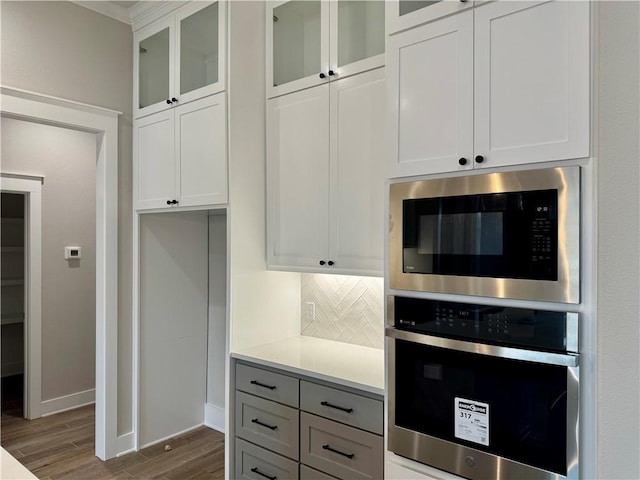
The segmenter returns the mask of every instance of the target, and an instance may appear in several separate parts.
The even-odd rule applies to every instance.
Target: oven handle
[[[563,354],[548,352],[537,351],[515,348],[490,345],[450,339],[401,330],[391,327],[386,327],[385,332],[386,336],[392,338],[436,347],[445,348],[462,352],[491,356],[495,357],[568,367],[577,367],[579,356],[572,354]]]

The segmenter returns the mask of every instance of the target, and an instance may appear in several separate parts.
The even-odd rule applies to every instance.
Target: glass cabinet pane
[[[139,45],[139,108],[143,108],[164,101],[170,97],[169,90],[169,63],[170,49],[169,28],[165,28],[159,32],[141,41]]]
[[[321,1],[307,1],[293,0],[273,9],[273,82],[274,86],[280,85],[321,72]]]
[[[338,67],[384,53],[385,43],[385,5],[383,1],[339,0],[338,5]]]
[[[399,0],[399,15],[402,16],[415,11],[423,8],[428,7],[441,2],[442,0],[429,1],[425,0]]]
[[[180,27],[180,95],[218,82],[218,61],[219,57],[218,42],[218,4],[217,2],[181,20]]]

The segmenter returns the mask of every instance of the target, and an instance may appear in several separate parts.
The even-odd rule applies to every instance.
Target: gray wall
[[[123,112],[119,120],[119,297],[118,434],[131,431],[131,362],[132,222],[131,183],[132,131],[132,34],[130,26],[68,2],[23,2],[1,1],[0,5],[1,27],[0,50],[1,84],[109,108]]]
[[[2,142],[2,171],[45,176],[45,182],[42,188],[42,401],[47,400],[95,388],[95,171],[96,136],[92,134],[16,120],[3,118],[1,122]],[[64,260],[64,246],[82,246],[82,259],[73,263]]]
[[[640,479],[640,386],[638,373],[640,365],[639,347],[640,301],[640,202],[639,97],[640,19],[638,2],[597,2],[600,23],[599,50],[599,126],[597,162],[598,204],[597,359],[597,450],[597,479]]]

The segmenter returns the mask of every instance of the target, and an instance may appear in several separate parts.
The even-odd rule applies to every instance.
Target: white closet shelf
[[[4,287],[7,286],[17,286],[24,285],[24,278],[8,278],[6,279],[1,279],[0,281],[0,285]]]
[[[19,324],[24,323],[24,313],[9,313],[7,314],[2,314],[0,317],[0,325],[4,326],[5,325]]]

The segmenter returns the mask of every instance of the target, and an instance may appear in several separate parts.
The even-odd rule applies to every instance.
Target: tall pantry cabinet
[[[224,401],[227,324],[226,305],[227,265],[226,258],[228,178],[226,76],[226,1],[180,3],[164,2],[161,9],[164,15],[145,25],[134,24],[134,282],[134,323],[137,372],[137,447],[142,448],[204,423],[220,430],[224,428]]]

